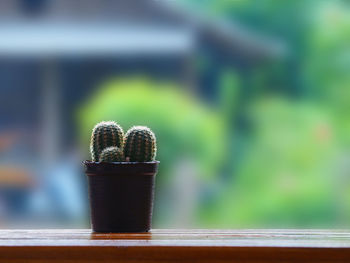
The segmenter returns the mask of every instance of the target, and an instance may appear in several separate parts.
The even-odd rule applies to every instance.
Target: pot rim
[[[85,172],[87,176],[104,175],[109,174],[113,175],[130,174],[151,175],[155,175],[158,170],[159,161],[143,162],[96,162],[88,160],[82,162],[85,168]]]
[[[95,164],[93,165],[103,164],[120,165],[124,165],[141,164],[155,164],[155,163],[159,164],[161,162],[156,160],[155,161],[145,162],[97,162],[89,160],[86,160],[82,162],[85,165],[90,165]]]

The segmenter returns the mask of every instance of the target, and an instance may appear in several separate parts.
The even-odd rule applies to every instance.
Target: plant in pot
[[[91,214],[91,223],[93,232],[146,232],[150,230],[151,226],[155,180],[155,176],[157,172],[159,162],[155,161],[156,149],[156,139],[154,134],[148,127],[142,126],[135,126],[129,129],[125,135],[122,128],[115,122],[110,121],[97,123],[92,132],[90,148],[92,161],[84,161],[86,174],[88,179]]]

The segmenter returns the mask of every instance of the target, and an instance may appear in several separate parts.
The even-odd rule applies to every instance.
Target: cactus
[[[115,122],[111,121],[104,121],[97,124],[94,128],[92,132],[90,148],[91,155],[93,161],[99,161],[99,157],[102,151],[106,148],[111,146],[115,146],[122,149],[124,140],[123,137],[124,133],[122,128]]]
[[[112,146],[104,149],[101,153],[99,159],[102,162],[122,162],[125,160],[123,151],[119,148],[114,146]]]
[[[147,162],[154,161],[156,154],[156,138],[154,134],[148,127],[142,126],[134,126],[128,130],[125,136],[124,154],[126,161],[137,162]]]

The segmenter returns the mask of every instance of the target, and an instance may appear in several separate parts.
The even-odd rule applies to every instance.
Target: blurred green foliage
[[[287,56],[279,62],[256,68],[252,76],[252,86],[246,107],[240,109],[248,116],[251,129],[240,160],[227,186],[211,205],[202,209],[199,218],[207,226],[278,227],[326,227],[350,225],[350,166],[350,70],[350,2],[342,0],[313,0],[307,1],[299,0],[225,1],[227,0],[207,1],[183,1],[184,5],[202,14],[221,19],[255,33],[273,38],[285,44],[288,49]]]
[[[335,169],[335,161],[337,156],[336,141],[334,137],[330,116],[321,109],[306,103],[297,103],[278,98],[266,98],[254,103],[249,113],[254,132],[250,137],[245,156],[236,173],[231,179],[226,189],[220,195],[210,209],[203,209],[201,219],[212,226],[219,225],[229,227],[233,225],[242,227],[324,227],[335,221],[337,216],[336,191],[334,183],[335,177],[331,176]]]
[[[159,145],[158,157],[162,164],[162,177],[169,178],[183,158],[193,159],[199,170],[200,179],[207,183],[197,197],[199,205],[195,209],[196,219],[195,226],[210,227],[337,227],[350,225],[350,51],[350,5],[348,1],[291,0],[231,1],[224,0],[206,1],[192,0],[183,2],[185,6],[216,18],[223,18],[260,34],[269,36],[285,43],[288,49],[288,56],[270,64],[264,64],[251,71],[250,93],[245,97],[244,108],[240,99],[240,91],[244,88],[238,71],[231,67],[222,67],[218,84],[219,96],[215,111],[197,100],[186,89],[167,83],[159,83],[142,78],[136,80],[120,79],[109,81],[82,107],[78,118],[83,141],[87,146],[92,127],[97,121],[110,119],[117,120],[125,129],[135,124],[150,126],[157,134]],[[237,130],[236,116],[244,116],[249,128],[244,130],[243,139]]]
[[[306,74],[308,78],[309,84],[312,88],[313,98],[329,108],[336,120],[337,135],[347,147],[350,146],[350,123],[348,120],[350,112],[350,30],[350,3],[345,1],[329,1],[321,5],[317,10],[317,15],[314,20],[313,29],[308,36],[309,48],[308,53],[305,57],[306,65]]]

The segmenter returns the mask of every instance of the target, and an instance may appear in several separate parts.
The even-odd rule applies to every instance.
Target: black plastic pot
[[[133,163],[129,162],[117,163],[109,163],[84,161],[85,171],[88,179],[91,219],[91,224],[93,232],[148,232],[151,228],[152,215],[155,181],[155,176],[157,172],[159,162]]]

